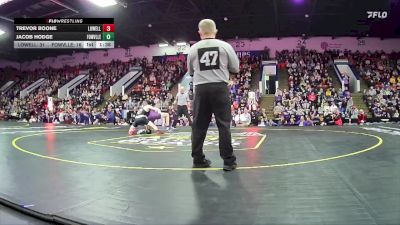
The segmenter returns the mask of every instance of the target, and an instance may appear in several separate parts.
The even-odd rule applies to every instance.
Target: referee
[[[219,132],[219,143],[220,155],[224,162],[223,170],[230,171],[236,169],[236,158],[233,152],[230,129],[231,119],[231,108],[230,93],[228,88],[229,76],[230,73],[239,73],[239,60],[234,50],[231,45],[223,41],[215,39],[217,31],[215,21],[208,19],[202,19],[199,24],[199,33],[201,40],[190,48],[188,56],[188,71],[193,76],[194,92],[192,135],[192,151],[193,163],[195,168],[205,168],[210,166],[211,161],[205,158],[203,151],[203,145],[212,116],[214,113]]]
[[[189,97],[185,90],[183,86],[180,88],[180,90],[176,96],[175,103],[176,105],[177,103],[177,114],[175,118],[174,119],[173,128],[176,128],[177,123],[180,116],[181,117],[183,115],[188,119],[190,127],[192,123],[190,116],[188,112],[188,107]]]

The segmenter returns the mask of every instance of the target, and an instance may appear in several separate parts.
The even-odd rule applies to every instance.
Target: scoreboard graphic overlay
[[[114,42],[115,38],[114,33],[114,18],[61,18],[57,19],[51,18],[14,18],[15,33],[14,48],[19,49],[103,49],[114,48]]]

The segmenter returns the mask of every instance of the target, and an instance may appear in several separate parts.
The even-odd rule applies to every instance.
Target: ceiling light
[[[187,44],[186,42],[179,42],[175,44],[178,46],[183,46]]]
[[[0,29],[0,35],[6,34],[4,33],[6,32]]]
[[[87,0],[94,4],[101,7],[105,7],[112,6],[117,4],[117,1],[115,0]]]
[[[152,24],[148,24],[148,27],[151,28],[152,26]]]
[[[224,21],[228,21],[228,18],[226,17],[224,17]]]
[[[160,42],[159,47],[168,47],[169,46],[168,43],[161,43]]]
[[[293,3],[299,5],[299,4],[303,4],[304,2],[304,0],[292,0]]]
[[[12,1],[13,0],[0,0],[0,6]]]

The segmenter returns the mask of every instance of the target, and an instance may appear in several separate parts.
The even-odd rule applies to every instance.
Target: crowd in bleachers
[[[261,98],[259,90],[252,90],[251,87],[252,77],[259,72],[260,65],[261,61],[261,57],[253,57],[245,56],[240,58],[240,72],[237,74],[231,77],[230,85],[230,89],[232,106],[232,126],[241,126],[258,125],[260,117],[259,113],[260,111],[259,105]]]
[[[287,50],[276,53],[276,57],[279,63],[286,68],[288,75],[288,89],[277,89],[275,96],[275,106],[273,112],[275,117],[268,125],[278,125],[291,126],[296,125],[301,126],[324,125],[342,125],[345,120],[357,120],[360,113],[355,107],[347,85],[344,90],[339,89],[337,91],[333,86],[332,76],[329,73],[329,68],[333,63],[333,56],[332,52],[328,51],[322,53],[310,50],[296,50],[290,51]]]
[[[107,105],[118,110],[116,117],[118,121],[129,122],[129,118],[136,114],[145,101],[151,104],[170,115],[170,121],[177,119],[175,115],[176,113],[172,104],[175,98],[171,93],[171,89],[179,82],[186,72],[185,62],[180,61],[172,62],[164,61],[162,62],[154,60],[143,67],[143,74],[133,86],[124,96],[120,95],[115,97],[112,101],[107,102]]]
[[[90,64],[84,67],[90,77],[86,80],[70,91],[68,97],[62,100],[57,100],[55,103],[55,113],[53,118],[51,118],[50,122],[55,120],[58,123],[81,124],[94,124],[102,122],[108,122],[117,123],[119,108],[110,107],[106,104],[104,104],[104,96],[111,86],[129,71],[130,67],[144,65],[147,61],[144,59],[134,59],[127,62],[115,61],[105,64]]]
[[[369,107],[374,120],[379,121],[385,121],[390,120],[395,121],[399,121],[400,101],[400,78],[399,74],[400,68],[400,53],[369,52],[364,53],[356,52],[347,52],[344,56],[348,58],[350,63],[355,66],[363,80],[367,83],[368,89],[363,90],[364,100]]]
[[[56,89],[59,81],[59,77],[55,74],[58,70],[48,68],[50,69],[40,69],[33,71],[29,72],[24,72],[17,77],[15,77],[16,84],[8,92],[2,93],[0,101],[0,117],[4,118],[13,119],[23,119],[27,120],[28,114],[37,114],[37,110],[41,108],[43,102],[47,101],[47,92],[52,92],[53,89]],[[42,77],[51,77],[51,79],[45,82],[39,87],[37,92],[29,93],[25,98],[19,99],[19,92],[27,87],[32,83]]]
[[[143,75],[138,79],[130,90],[124,95],[116,96],[105,103],[106,109],[104,114],[96,111],[96,115],[92,121],[93,123],[104,122],[112,122],[120,124],[126,124],[132,116],[137,112],[144,101],[148,102],[161,110],[161,111],[169,114],[169,126],[176,124],[179,126],[188,126],[192,118],[178,117],[174,103],[175,97],[171,90],[175,85],[183,76],[187,68],[184,61],[171,62],[151,61],[143,66]],[[259,68],[260,59],[253,57],[242,57],[241,62],[240,73],[232,77],[230,87],[232,98],[232,111],[233,125],[241,126],[251,124],[257,125],[259,108],[260,93],[257,91],[250,91],[250,85],[252,77],[252,73]],[[191,117],[191,102],[193,99],[193,89],[186,90],[190,100],[188,105],[189,111],[189,116]],[[249,113],[250,119],[243,120],[245,111]],[[166,125],[160,120],[155,123],[161,125]]]
[[[127,62],[115,61],[105,64],[94,64],[94,63],[72,67],[67,66],[61,69],[46,68],[33,71],[26,71],[16,79],[17,83],[11,90],[6,93],[2,93],[0,100],[0,119],[18,119],[25,122],[53,122],[78,123],[82,122],[79,115],[86,115],[92,113],[95,107],[102,103],[103,99],[103,95],[110,85],[114,83],[128,71],[130,66],[139,65],[145,61],[141,59],[134,59]],[[89,78],[84,82],[70,92],[67,99],[58,99],[54,96],[58,88],[62,86],[79,74],[83,70],[89,72]],[[30,93],[24,98],[19,98],[19,92],[40,78],[45,78],[45,80],[35,92]],[[48,104],[48,97],[54,97],[53,109],[49,109]]]
[[[331,71],[334,58],[348,58],[350,65],[354,66],[368,85],[370,89],[364,90],[364,100],[369,107],[374,118],[398,120],[400,101],[400,78],[399,74],[400,64],[399,54],[386,54],[382,52],[368,53],[330,51],[320,52],[304,50],[298,50],[277,52],[276,57],[280,67],[286,69],[288,76],[288,89],[277,89],[275,93],[275,100],[272,118],[268,118],[266,110],[259,107],[261,95],[259,91],[251,89],[252,77],[259,72],[261,58],[257,57],[241,57],[240,62],[240,73],[231,77],[229,86],[231,94],[232,110],[232,126],[260,126],[288,126],[341,125],[345,122],[365,123],[366,119],[366,113],[354,106],[352,97],[349,90],[349,78],[348,74],[343,74],[344,90],[334,88]],[[86,124],[110,123],[119,124],[127,124],[129,120],[138,110],[145,100],[170,115],[170,124],[177,124],[181,126],[189,125],[190,118],[178,118],[173,104],[175,97],[171,90],[186,72],[186,66],[184,61],[173,62],[154,60],[149,62],[146,58],[137,58],[127,62],[115,61],[105,64],[90,64],[73,67],[65,67],[61,69],[46,69],[24,72],[16,79],[17,83],[12,89],[0,95],[0,120],[11,119],[33,122],[44,122]],[[143,74],[123,95],[115,96],[104,102],[104,97],[109,87],[127,73],[132,66],[142,66]],[[88,71],[89,78],[71,91],[67,99],[55,99],[56,90],[79,74],[83,70]],[[24,98],[19,98],[19,92],[41,77],[47,80],[33,93]],[[191,115],[191,102],[193,98],[193,88],[188,90],[189,100],[189,115]],[[48,96],[54,96],[53,110],[48,109]],[[164,124],[161,120],[159,125]]]
[[[152,63],[147,66],[144,70],[144,74],[134,86],[132,92],[131,96],[136,102],[149,101],[153,102],[159,108],[164,111],[168,110],[170,105],[172,104],[173,98],[172,94],[169,92],[172,88],[183,76],[186,70],[184,62],[166,62],[162,63],[157,61],[153,61]]]

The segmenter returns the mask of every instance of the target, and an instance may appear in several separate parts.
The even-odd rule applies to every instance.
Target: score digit
[[[107,33],[103,32],[102,34],[103,34],[102,36],[102,40],[105,41],[114,41],[114,33]]]
[[[103,32],[114,32],[114,24],[103,24]]]

